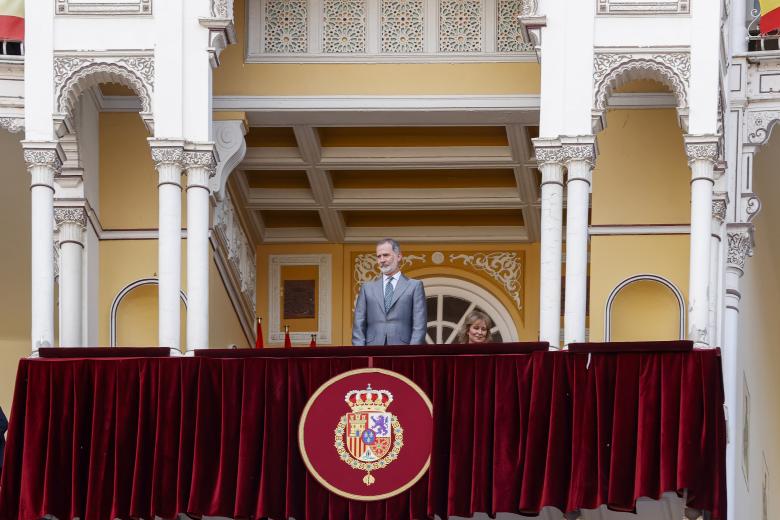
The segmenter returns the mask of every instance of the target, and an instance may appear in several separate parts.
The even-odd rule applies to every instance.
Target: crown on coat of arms
[[[372,389],[370,383],[365,390],[352,390],[345,395],[345,402],[349,405],[353,412],[364,412],[369,411],[384,412],[393,400],[393,394],[386,390],[376,390]]]

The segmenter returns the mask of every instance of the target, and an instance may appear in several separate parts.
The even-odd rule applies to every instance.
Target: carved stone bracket
[[[61,154],[54,148],[29,148],[25,147],[24,152],[24,159],[27,165],[28,169],[37,166],[43,166],[55,171],[55,172],[59,172],[62,166]]]
[[[72,132],[74,128],[72,117],[80,95],[86,90],[101,83],[109,81],[121,84],[133,90],[141,102],[141,116],[150,132],[153,133],[153,118],[152,111],[154,84],[154,58],[150,56],[103,56],[62,55],[54,57],[55,105],[56,109],[55,120],[58,135]]]
[[[564,143],[562,147],[562,153],[565,162],[580,160],[589,163],[592,168],[594,165],[597,153],[596,149],[594,144],[572,144]]]
[[[538,62],[541,62],[542,29],[546,26],[546,17],[538,13],[538,0],[521,0],[520,13],[519,18],[523,40],[532,44],[536,53]]]
[[[151,144],[151,151],[152,159],[155,163],[155,165],[158,169],[161,165],[177,165],[183,167],[184,161],[184,150],[182,146],[162,146]]]
[[[211,5],[211,18],[201,18],[199,21],[201,25],[209,30],[209,47],[208,49],[210,62],[213,68],[219,67],[219,57],[222,51],[229,45],[237,42],[237,38],[234,23],[234,19],[233,0],[212,0]]]
[[[686,139],[685,150],[690,163],[697,160],[706,160],[713,163],[717,162],[719,154],[718,141],[710,142],[691,142]]]
[[[215,169],[215,174],[210,180],[210,188],[215,197],[219,200],[224,195],[228,177],[243,159],[246,153],[246,145],[244,136],[248,130],[243,120],[230,120],[228,121],[214,121],[213,126],[213,132],[215,144],[219,159]]]
[[[0,117],[0,128],[4,129],[12,133],[19,133],[23,131],[25,127],[24,124],[24,118],[20,117]]]
[[[780,111],[776,110],[767,110],[763,111],[747,111],[745,114],[745,128],[744,134],[747,140],[744,144],[763,144],[767,142],[771,134],[772,129],[780,119]]]
[[[676,95],[678,114],[682,129],[687,132],[688,92],[691,71],[690,56],[689,52],[646,53],[601,52],[595,54],[593,75],[594,81],[593,119],[594,134],[605,127],[604,114],[607,107],[608,99],[615,88],[627,80],[650,79],[664,83]]]

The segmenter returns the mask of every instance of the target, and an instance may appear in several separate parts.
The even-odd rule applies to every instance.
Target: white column
[[[84,231],[86,227],[86,213],[83,207],[59,207],[54,209],[54,218],[59,231],[60,262],[59,283],[60,315],[60,347],[78,347],[83,346],[82,326],[82,310],[83,306],[82,291],[83,284],[82,275],[83,269]]]
[[[718,338],[718,309],[719,293],[721,289],[719,277],[720,272],[719,267],[720,261],[722,226],[725,220],[727,204],[727,196],[725,193],[712,200],[710,247],[708,316],[708,330],[710,331],[711,343],[712,346],[720,346],[721,338]]]
[[[159,219],[158,260],[158,277],[159,281],[158,294],[158,341],[160,346],[179,349],[181,345],[180,330],[181,253],[181,180],[183,153],[183,143],[173,141],[150,140],[152,155],[158,174]]]
[[[542,174],[541,193],[541,233],[540,256],[540,340],[549,342],[550,346],[560,348],[560,342],[562,237],[563,177],[563,150],[558,142],[554,140],[534,139],[536,161]]]
[[[591,136],[563,142],[563,152],[568,170],[567,187],[566,256],[564,327],[564,340],[565,344],[585,341],[585,336],[588,263],[588,219],[592,170],[596,155],[595,139]]]
[[[59,145],[53,142],[37,142],[23,141],[24,156],[31,179],[31,271],[32,275],[31,292],[31,337],[32,349],[54,346],[54,218],[53,213],[54,176],[61,168],[63,155]]]
[[[694,341],[697,346],[710,346],[711,338],[709,327],[709,298],[708,289],[710,278],[710,249],[714,163],[718,156],[717,140],[711,136],[686,136],[686,149],[692,173],[691,188],[691,209],[690,246],[688,338]]]
[[[736,224],[727,226],[735,229],[727,231],[727,257],[725,277],[725,321],[722,351],[722,361],[725,397],[725,403],[727,411],[728,442],[726,452],[726,474],[730,476],[727,482],[727,490],[728,518],[734,518],[734,510],[737,458],[737,448],[736,444],[738,419],[737,415],[738,377],[738,358],[737,351],[739,339],[739,320],[741,293],[740,288],[740,280],[744,272],[746,257],[752,255],[752,237],[749,226]]]
[[[186,324],[187,351],[209,347],[209,198],[209,180],[214,174],[217,161],[213,149],[213,145],[209,144],[198,150],[186,150],[184,156],[187,179],[187,286],[188,304]]]

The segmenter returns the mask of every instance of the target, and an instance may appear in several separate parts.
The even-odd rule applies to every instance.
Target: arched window
[[[456,338],[457,332],[470,312],[477,310],[484,312],[493,320],[494,324],[492,331],[495,341],[518,341],[517,329],[509,313],[497,298],[484,289],[475,284],[454,278],[433,277],[422,279],[425,287],[428,319],[427,343],[442,344],[452,343]]]
[[[676,286],[664,277],[650,274],[642,274],[630,277],[619,283],[611,292],[606,304],[604,341],[643,340],[647,341],[658,340],[685,339],[685,304],[682,294]]]

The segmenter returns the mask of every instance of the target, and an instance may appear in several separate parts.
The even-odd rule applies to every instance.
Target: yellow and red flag
[[[0,40],[24,41],[24,0],[0,0]]]
[[[761,14],[759,28],[761,34],[766,34],[774,30],[780,29],[780,0],[760,0],[760,6]]]

